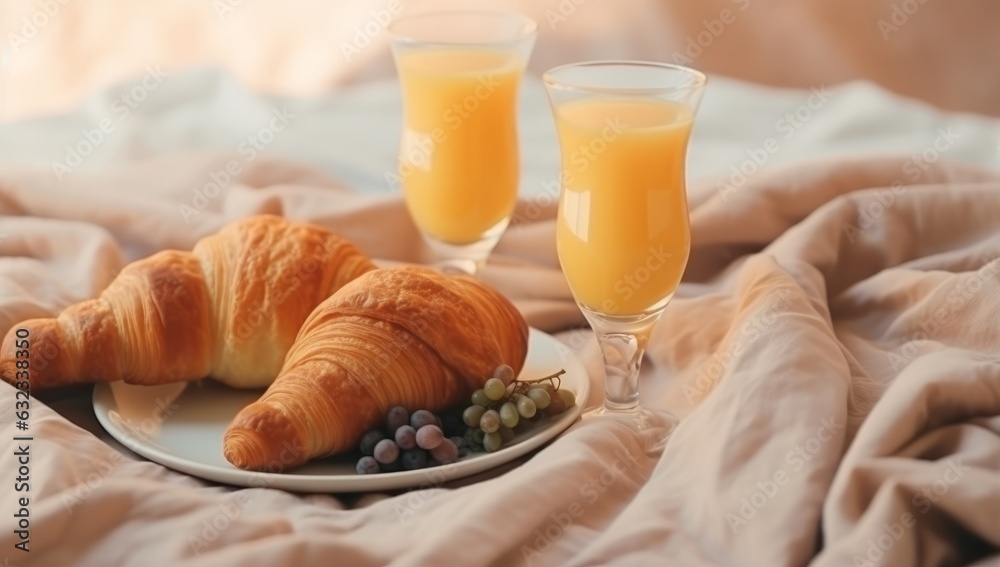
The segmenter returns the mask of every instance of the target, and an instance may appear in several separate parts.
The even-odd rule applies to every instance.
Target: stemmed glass
[[[606,371],[604,404],[596,413],[624,417],[643,434],[649,449],[663,449],[678,419],[665,410],[651,411],[639,405],[638,378],[643,355],[651,332],[680,283],[690,252],[690,232],[685,179],[685,160],[691,128],[706,82],[705,74],[678,65],[633,61],[597,61],[560,66],[545,73],[544,81],[557,128],[561,157],[562,185],[557,222],[558,258],[578,305],[595,332],[602,349]]]
[[[516,201],[520,174],[520,165],[517,132],[517,108],[519,85],[536,37],[537,23],[519,14],[481,11],[457,11],[420,14],[400,19],[389,26],[393,54],[402,87],[404,103],[404,124],[400,148],[398,172],[409,212],[444,270],[474,273],[482,267],[510,221]]]

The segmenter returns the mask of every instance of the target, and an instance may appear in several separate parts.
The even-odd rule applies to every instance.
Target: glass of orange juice
[[[603,352],[606,373],[604,405],[597,412],[633,418],[656,448],[663,448],[678,420],[667,411],[650,412],[639,405],[638,378],[643,355],[651,332],[680,283],[690,253],[690,232],[685,173],[686,152],[694,118],[707,80],[704,74],[681,66],[649,62],[599,61],[560,66],[545,73],[544,79],[557,130],[561,157],[561,189],[556,234],[559,261],[577,302],[595,332]]]
[[[536,38],[537,23],[515,13],[476,11],[432,12],[401,18],[389,26],[393,54],[402,87],[404,119],[399,155],[398,174],[410,215],[443,267],[474,274],[484,263],[508,225],[517,199],[520,171],[517,125],[518,88]]]

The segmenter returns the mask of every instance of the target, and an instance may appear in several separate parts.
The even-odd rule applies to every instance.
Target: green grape
[[[574,393],[570,391],[562,389],[558,389],[557,393],[564,403],[566,408],[569,408],[574,406],[576,402]]]
[[[527,397],[531,399],[535,404],[538,410],[544,410],[551,404],[551,398],[549,394],[545,389],[533,387],[528,390]]]
[[[484,449],[488,452],[494,452],[498,450],[502,447],[503,441],[501,433],[498,431],[493,431],[495,432],[485,434],[483,442]]]
[[[487,433],[491,433],[497,431],[500,426],[500,417],[497,411],[492,409],[485,412],[482,417],[479,425],[482,430]]]
[[[513,430],[509,428],[505,427],[501,427],[499,430],[504,444],[508,443],[513,440],[515,434]]]
[[[483,389],[478,389],[473,392],[471,399],[472,404],[477,405],[484,407],[488,407],[494,400],[493,400],[488,397]]]
[[[465,425],[471,428],[474,427],[478,427],[482,417],[486,411],[485,407],[478,405],[473,405],[466,408],[463,413],[462,418]]]
[[[537,410],[537,406],[532,399],[525,396],[521,396],[516,403],[517,410],[521,417],[530,418],[534,416]]]
[[[486,381],[483,390],[486,396],[493,401],[501,400],[506,392],[506,387],[500,379],[494,377]]]
[[[499,414],[502,425],[507,428],[512,428],[517,426],[520,418],[515,404],[511,402],[506,402],[500,407]]]
[[[510,384],[516,378],[512,367],[506,364],[502,364],[495,369],[493,377],[499,379],[505,386]]]

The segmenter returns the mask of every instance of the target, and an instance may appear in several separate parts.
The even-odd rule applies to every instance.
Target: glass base
[[[615,419],[625,423],[641,441],[644,450],[649,456],[662,452],[679,422],[678,418],[668,411],[640,407],[638,382],[641,363],[651,333],[670,297],[665,300],[646,313],[618,316],[597,312],[581,304],[580,308],[596,334],[602,351],[605,369],[605,397],[603,405],[584,414],[594,417]]]
[[[584,412],[583,419],[615,419],[629,427],[641,441],[644,452],[648,455],[655,455],[661,453],[665,448],[679,423],[679,419],[670,412],[665,410],[647,409],[637,405],[627,408],[618,408],[606,400],[605,405]]]
[[[485,265],[488,258],[506,229],[509,222],[509,216],[488,229],[479,240],[470,243],[456,244],[443,241],[422,232],[423,238],[436,257],[435,267],[445,273],[455,273],[475,276]]]

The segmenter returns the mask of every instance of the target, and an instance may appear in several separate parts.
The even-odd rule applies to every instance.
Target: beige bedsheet
[[[675,410],[684,419],[664,454],[648,456],[628,429],[610,420],[585,420],[519,466],[442,486],[430,470],[426,489],[395,495],[297,495],[265,488],[236,490],[203,482],[133,456],[101,432],[89,411],[89,388],[47,396],[46,401],[73,422],[34,399],[30,428],[30,553],[15,550],[15,458],[12,387],[0,384],[0,471],[0,557],[18,566],[475,565],[967,565],[1000,564],[1000,175],[940,161],[921,173],[903,159],[819,162],[761,173],[724,198],[709,179],[692,187],[693,250],[687,278],[656,331],[641,384],[644,404]],[[421,260],[424,252],[398,198],[355,195],[302,166],[262,158],[187,223],[178,208],[228,156],[174,156],[95,174],[77,174],[60,183],[47,171],[3,170],[0,185],[0,331],[99,292],[125,262],[165,247],[187,247],[228,220],[263,211],[319,222],[353,239],[372,255],[391,261]],[[555,333],[584,359],[591,372],[595,404],[601,395],[601,367],[591,333],[571,328],[581,322],[555,261],[551,203],[522,202],[516,227],[508,232],[484,277],[514,298],[534,325]]]

